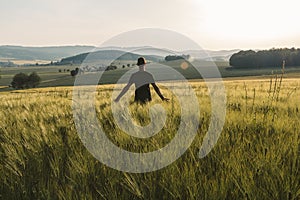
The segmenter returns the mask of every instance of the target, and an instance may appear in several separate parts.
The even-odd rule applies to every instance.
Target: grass
[[[64,71],[65,70],[71,70],[81,66],[75,65],[71,66],[67,65],[65,66],[45,66],[23,67],[9,67],[1,68],[0,71],[1,78],[0,79],[0,86],[6,86],[10,85],[14,75],[21,72],[29,74],[35,71],[41,77],[42,81],[39,87],[43,88],[44,87],[72,86],[74,85],[75,78],[70,76],[70,72]],[[249,78],[251,79],[256,78],[268,78],[274,73],[279,73],[282,68],[278,68],[257,69],[253,70],[249,69],[232,69],[228,67],[228,62],[218,62],[216,63],[223,78],[236,79],[240,79],[240,77]],[[100,80],[100,84],[113,84],[117,82],[121,76],[125,74],[129,70],[134,68],[132,67],[128,68],[127,65],[124,69],[121,67],[123,63],[116,63],[119,69],[112,71],[105,72],[105,76]],[[166,64],[177,70],[180,74],[184,75],[188,79],[200,79],[201,77],[197,71],[193,67],[189,66],[186,70],[181,68],[181,61],[172,61],[167,63],[163,62],[161,64]],[[286,73],[291,77],[300,78],[300,68],[287,68]],[[163,69],[156,73],[164,78],[169,77],[168,73],[162,74]],[[195,61],[195,65],[199,64],[201,66],[206,64],[200,62]],[[0,89],[0,92],[8,89]],[[212,63],[208,62],[205,63],[209,65]],[[59,72],[60,69],[63,72]],[[130,63],[129,61],[125,63]]]
[[[71,107],[72,101],[72,87],[57,87],[19,91],[1,92],[0,113],[1,122],[0,127],[0,199],[300,199],[300,130],[299,121],[300,113],[299,109],[300,79],[288,79],[283,77],[280,84],[280,90],[274,86],[275,80],[270,83],[270,79],[244,80],[230,80],[225,82],[227,93],[227,112],[225,125],[217,144],[207,157],[198,159],[198,152],[210,121],[210,101],[206,85],[202,82],[190,82],[198,98],[201,111],[199,128],[195,139],[185,154],[172,164],[158,171],[140,174],[125,173],[110,168],[101,163],[88,152],[77,135]],[[150,139],[142,140],[127,135],[115,125],[111,111],[110,98],[114,85],[103,85],[98,87],[96,98],[96,109],[99,120],[110,139],[117,145],[125,149],[135,152],[148,152],[164,146],[170,142],[174,136],[180,120],[180,108],[178,102],[166,88],[162,89],[165,95],[172,98],[170,103],[161,103],[157,95],[153,95],[153,102],[145,107],[135,104],[129,105],[134,120],[141,125],[145,125],[151,121],[148,115],[148,107],[159,102],[166,110],[168,118],[165,127],[160,133]],[[275,84],[279,84],[279,78]]]

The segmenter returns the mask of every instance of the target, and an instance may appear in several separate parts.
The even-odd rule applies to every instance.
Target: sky
[[[74,0],[0,0],[0,45],[47,46],[74,45],[91,45],[98,46],[115,36],[125,32],[143,28],[156,28],[172,30],[186,36],[194,41],[203,48],[211,50],[236,49],[265,49],[285,47],[300,47],[299,4],[297,0],[286,0],[282,1],[274,0],[182,0]]]

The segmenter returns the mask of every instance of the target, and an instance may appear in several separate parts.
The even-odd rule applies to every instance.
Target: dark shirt
[[[152,101],[151,96],[149,84],[155,83],[152,74],[149,73],[145,71],[139,71],[135,73],[130,77],[129,83],[134,83],[135,85],[135,101],[138,102],[144,103],[148,101]]]

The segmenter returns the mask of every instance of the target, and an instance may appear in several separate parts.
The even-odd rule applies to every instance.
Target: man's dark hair
[[[143,57],[142,57],[138,58],[138,60],[137,65],[140,66],[146,64],[146,59]]]

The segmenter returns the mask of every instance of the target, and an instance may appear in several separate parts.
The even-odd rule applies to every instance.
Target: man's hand
[[[118,103],[120,99],[118,98],[117,98],[113,101],[116,103]]]
[[[168,102],[169,102],[170,99],[169,98],[165,98],[165,97],[161,100]]]

